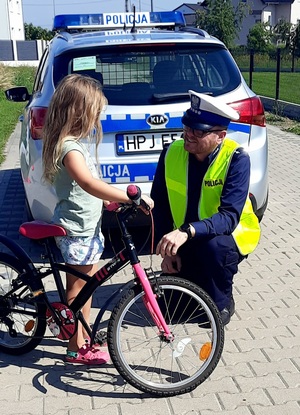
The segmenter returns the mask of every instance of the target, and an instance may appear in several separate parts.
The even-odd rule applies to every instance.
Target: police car
[[[136,13],[111,13],[80,15],[59,15],[54,18],[54,29],[57,33],[46,49],[39,65],[31,94],[23,87],[7,90],[7,98],[16,101],[29,100],[24,113],[20,143],[20,153],[21,169],[29,210],[34,219],[50,221],[56,202],[55,190],[42,182],[42,132],[46,111],[56,86],[69,73],[79,73],[93,77],[101,82],[108,104],[101,117],[104,135],[102,144],[98,148],[103,180],[124,189],[132,182],[140,186],[143,192],[149,195],[159,155],[164,145],[182,137],[181,117],[189,105],[188,89],[220,97],[240,113],[239,122],[231,122],[227,135],[237,141],[249,152],[251,160],[251,179],[250,192],[255,211],[261,220],[266,207],[268,196],[268,162],[267,133],[263,106],[258,96],[248,88],[234,60],[224,44],[201,29],[186,26],[183,15],[179,12],[140,12]]]

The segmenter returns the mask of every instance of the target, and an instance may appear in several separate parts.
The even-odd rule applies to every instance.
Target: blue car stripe
[[[150,114],[149,113],[144,115],[144,118],[138,119],[134,115],[128,114],[123,114],[107,115],[101,120],[103,131],[105,134],[116,132],[143,131],[148,130],[152,130],[151,126],[146,122]],[[164,113],[170,120],[160,128],[165,129],[165,128],[172,129],[182,129],[182,124],[181,120],[182,116],[177,116],[173,117],[170,113]],[[229,129],[233,131],[245,133],[250,134],[250,125],[231,122],[229,125]]]
[[[157,165],[157,163],[129,163],[127,164],[116,163],[112,164],[102,164],[101,166],[102,176],[105,181],[112,183],[117,183],[120,178],[120,183],[124,183],[124,179],[128,179],[128,182],[142,182],[153,181]]]

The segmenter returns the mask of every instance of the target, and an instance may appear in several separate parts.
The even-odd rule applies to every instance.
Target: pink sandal
[[[102,351],[86,345],[84,345],[76,352],[68,350],[67,351],[66,361],[69,363],[76,363],[88,365],[100,365],[108,362],[110,359],[108,352]]]

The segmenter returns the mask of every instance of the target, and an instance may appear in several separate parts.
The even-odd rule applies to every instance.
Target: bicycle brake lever
[[[149,205],[141,198],[140,203],[140,204],[145,210],[150,211],[151,209]]]
[[[116,202],[113,202],[109,203],[107,206],[106,204],[106,209],[109,211],[117,211],[122,208],[122,205],[120,203]]]

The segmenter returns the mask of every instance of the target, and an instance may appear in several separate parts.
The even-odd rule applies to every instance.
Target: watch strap
[[[192,237],[191,227],[190,224],[184,224],[180,226],[179,229],[182,233],[183,232],[187,233],[188,237],[188,239],[191,239]]]

